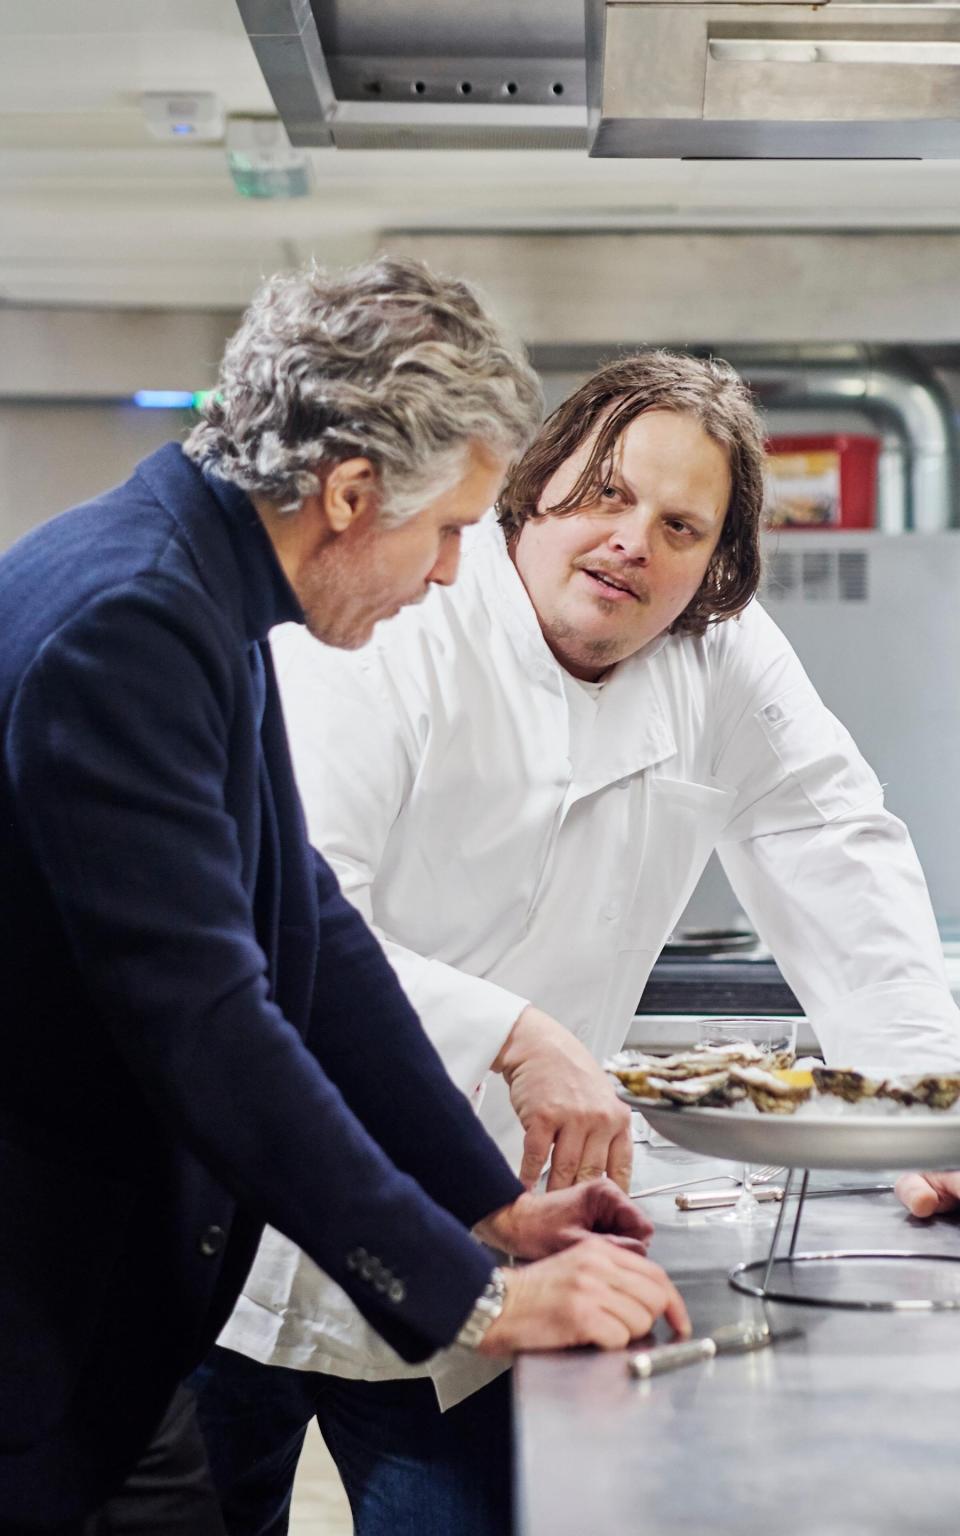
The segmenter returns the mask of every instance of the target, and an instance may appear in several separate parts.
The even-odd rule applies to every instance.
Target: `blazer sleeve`
[[[384,1134],[424,1171],[412,1150],[442,1069],[410,1016],[397,1034],[407,1052],[414,1091],[371,1092],[372,1077],[350,1076],[352,1109],[272,1001],[244,880],[238,823],[225,801],[229,778],[228,721],[243,701],[223,619],[213,604],[200,616],[172,582],[155,573],[100,598],[47,641],[17,689],[7,740],[15,814],[61,917],[65,938],[93,1005],[158,1121],[195,1153],[235,1197],[292,1238],[343,1287],[376,1329],[407,1359],[419,1359],[451,1341],[488,1277],[492,1260],[455,1219],[385,1156],[359,1117],[380,1134],[379,1116],[390,1115]],[[363,1009],[372,1052],[381,1009],[393,1029],[407,1007],[389,970],[370,967],[362,957],[349,990],[352,1009]],[[322,997],[327,1041],[338,1034],[344,990],[331,982],[341,946],[336,931],[341,905],[351,916],[344,942],[357,946],[351,909],[327,888],[324,915],[333,925]],[[476,1160],[478,1128],[463,1097],[443,1115],[444,1154]],[[479,1182],[490,1209],[514,1199],[520,1186],[491,1146]]]

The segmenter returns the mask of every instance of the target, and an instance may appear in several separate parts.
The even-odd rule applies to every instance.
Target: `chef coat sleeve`
[[[729,634],[717,686],[716,781],[737,789],[737,800],[717,851],[736,894],[803,1006],[829,1062],[877,1074],[958,1066],[960,1062],[960,1014],[950,994],[937,928],[921,868],[905,826],[884,808],[881,786],[846,730],[824,706],[784,637],[758,604],[753,603]]]
[[[272,632],[271,641],[293,762],[311,841],[335,871],[344,895],[358,909],[377,936],[406,993],[455,1084],[474,1097],[528,999],[398,943],[374,921],[372,893],[389,836],[413,784],[422,747],[411,702],[373,650],[350,654],[322,646],[298,626],[286,625]],[[409,849],[409,858],[417,859],[417,848]]]
[[[197,619],[155,571],[148,582],[103,597],[48,641],[20,685],[6,741],[16,813],[56,909],[83,984],[152,1112],[241,1202],[289,1236],[338,1282],[377,1330],[408,1359],[421,1359],[452,1339],[490,1273],[490,1259],[459,1223],[388,1160],[360,1122],[382,1112],[382,1100],[351,1081],[352,1109],[272,1001],[243,875],[238,826],[224,799],[230,774],[227,722],[238,705],[233,643],[216,608]],[[338,945],[353,957],[353,1005],[382,1018],[385,1037],[394,1023],[409,1049],[409,1061],[395,1064],[389,1038],[384,1051],[394,1076],[392,1139],[403,1121],[410,1143],[421,1137],[427,1107],[439,1090],[460,1103],[461,1135],[456,1133],[457,1107],[447,1105],[448,1156],[473,1169],[491,1210],[513,1199],[521,1188],[491,1143],[486,1161],[473,1157],[479,1127],[462,1097],[454,1093],[387,967],[357,951],[357,917],[335,892],[327,890],[327,969],[336,972]],[[398,1284],[377,1288],[359,1271],[358,1250],[373,1254]],[[335,990],[330,990],[325,1032],[338,1029]]]

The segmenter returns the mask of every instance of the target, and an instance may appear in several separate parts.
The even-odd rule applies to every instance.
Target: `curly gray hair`
[[[261,286],[225,350],[218,382],[184,448],[189,457],[235,485],[289,512],[323,485],[325,467],[353,456],[369,457],[380,477],[380,519],[387,524],[401,522],[456,483],[463,472],[471,442],[478,442],[504,458],[515,459],[533,438],[543,412],[540,384],[519,346],[510,342],[466,283],[437,275],[415,260],[382,257],[336,275],[316,266],[270,278]]]

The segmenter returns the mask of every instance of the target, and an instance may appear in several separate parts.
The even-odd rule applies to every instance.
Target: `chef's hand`
[[[629,1109],[616,1096],[612,1082],[581,1043],[569,1031],[542,1010],[530,1005],[524,1008],[491,1069],[502,1074],[508,1086],[513,1107],[526,1133],[519,1178],[529,1187],[536,1183],[553,1149],[548,1190],[564,1189],[579,1181],[595,1179],[605,1173],[625,1191],[629,1189],[633,1153]]]
[[[653,1223],[609,1180],[602,1179],[551,1194],[523,1193],[511,1204],[496,1211],[475,1226],[476,1235],[491,1246],[524,1259],[540,1259],[576,1244],[591,1235],[602,1235],[611,1246],[618,1245],[642,1254],[653,1231]]]
[[[478,1350],[487,1355],[512,1354],[520,1350],[542,1350],[584,1345],[616,1350],[647,1334],[657,1319],[664,1315],[678,1335],[689,1338],[691,1330],[684,1302],[663,1269],[638,1254],[598,1237],[590,1237],[554,1256],[528,1266],[504,1271],[507,1290],[503,1311],[489,1329]]]
[[[895,1186],[897,1196],[912,1215],[925,1218],[954,1210],[960,1203],[960,1172],[951,1171],[947,1172],[909,1173],[900,1176]]]

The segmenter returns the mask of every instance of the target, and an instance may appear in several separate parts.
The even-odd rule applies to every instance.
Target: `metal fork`
[[[644,1198],[661,1193],[670,1192],[725,1178],[735,1184],[743,1183],[740,1175],[717,1173],[711,1175],[653,1187],[630,1193],[629,1198],[633,1200]],[[765,1165],[752,1172],[751,1180],[752,1184],[766,1184],[786,1170],[782,1166],[772,1165]]]
[[[764,1165],[759,1168],[752,1171],[751,1179],[751,1183],[767,1183],[787,1171],[785,1166],[771,1165]]]

